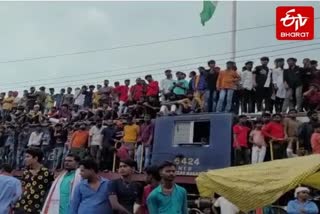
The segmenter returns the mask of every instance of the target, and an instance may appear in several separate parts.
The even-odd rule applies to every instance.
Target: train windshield
[[[210,139],[210,121],[176,121],[175,124],[174,137],[173,141],[173,145],[209,145]]]

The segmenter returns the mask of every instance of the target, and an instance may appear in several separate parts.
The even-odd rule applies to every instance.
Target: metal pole
[[[237,35],[236,37],[237,31],[237,2],[238,1],[234,0],[232,2],[232,28],[231,43],[232,55],[231,60],[234,61],[236,60],[236,45]]]

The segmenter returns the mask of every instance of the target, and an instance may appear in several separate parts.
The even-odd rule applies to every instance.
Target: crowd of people
[[[131,159],[120,160],[119,168],[118,172],[120,176],[119,179],[109,180],[99,176],[99,170],[97,162],[91,159],[83,159],[82,161],[78,155],[70,153],[64,159],[63,170],[55,176],[42,164],[43,157],[43,153],[40,148],[33,147],[26,150],[25,161],[27,168],[24,172],[20,180],[12,176],[12,167],[8,164],[3,164],[0,169],[0,213],[3,214],[41,214],[86,214],[90,213],[103,214],[134,214],[179,213],[188,214],[187,201],[187,193],[184,188],[174,183],[176,167],[174,163],[167,161],[158,166],[154,165],[146,168],[146,186],[133,180],[132,176],[136,169],[136,162]]]
[[[187,213],[186,191],[181,187],[173,185],[175,165],[167,161],[157,169],[150,168],[150,159],[152,148],[154,129],[154,118],[164,116],[203,112],[232,112],[237,115],[241,112],[237,123],[232,127],[235,165],[253,163],[320,152],[320,128],[318,115],[316,111],[320,109],[320,73],[317,69],[317,61],[304,58],[302,67],[297,66],[295,57],[287,59],[288,68],[284,68],[285,60],[281,58],[275,59],[275,68],[268,68],[269,57],[261,57],[261,65],[254,67],[251,61],[247,61],[240,72],[235,62],[227,61],[225,70],[220,70],[213,59],[208,62],[208,69],[199,66],[198,72],[190,71],[188,82],[186,73],[177,71],[174,78],[171,70],[166,70],[164,79],[159,82],[153,79],[152,75],[146,75],[144,79],[137,78],[135,84],[130,87],[130,80],[125,80],[123,85],[116,81],[112,87],[106,79],[103,85],[91,85],[73,89],[69,87],[56,94],[54,88],[49,88],[49,94],[44,86],[37,90],[32,86],[29,91],[25,90],[22,97],[15,91],[0,94],[0,164],[8,163],[4,169],[5,173],[11,173],[10,167],[24,171],[21,179],[23,190],[19,189],[16,181],[11,185],[16,186],[14,195],[22,196],[13,198],[5,208],[15,208],[15,213],[55,213],[58,209],[60,213],[83,213],[136,213],[137,204],[147,207],[151,213]],[[137,166],[139,171],[149,170],[154,185],[145,189],[149,196],[144,195],[144,191],[130,179]],[[116,161],[121,180],[110,181],[100,178],[97,173],[101,170],[114,170]],[[295,118],[298,112],[308,111],[309,122],[301,123]],[[245,113],[264,112],[259,120],[249,121]],[[57,179],[53,182],[52,170],[62,170]],[[288,113],[287,117],[283,118],[282,113]],[[161,186],[157,186],[162,178]],[[80,171],[75,169],[80,165]],[[13,205],[12,201],[18,202]]]
[[[264,113],[259,117],[254,120],[248,120],[248,116],[244,115],[240,115],[237,122],[233,126],[233,138],[234,160],[235,165],[240,165],[252,163],[253,164],[276,159],[288,158],[307,155],[310,154],[320,154],[320,121],[318,112],[314,111],[307,112],[308,122],[302,122],[297,118],[298,112],[296,109],[290,109],[286,117],[279,113],[272,114]]]
[[[150,164],[150,158],[153,139],[154,117],[202,112],[232,112],[236,114],[243,114],[256,112],[283,113],[295,108],[297,112],[319,110],[320,102],[320,72],[317,68],[317,61],[306,58],[303,62],[303,66],[297,66],[295,58],[287,58],[287,69],[284,58],[276,58],[274,68],[269,67],[269,57],[261,57],[261,64],[254,67],[252,61],[246,62],[241,72],[235,62],[227,61],[225,69],[221,70],[213,59],[208,62],[208,69],[199,66],[198,72],[190,71],[188,82],[186,73],[180,71],[176,72],[174,78],[171,70],[166,70],[164,79],[159,82],[153,79],[152,75],[146,75],[144,79],[138,77],[135,84],[130,87],[130,80],[125,80],[123,85],[116,81],[112,87],[107,79],[103,85],[92,85],[74,89],[70,87],[61,89],[59,93],[55,93],[55,88],[49,88],[49,94],[44,86],[36,90],[34,86],[24,92],[21,98],[16,90],[0,94],[0,163],[7,162],[17,169],[21,169],[23,165],[22,159],[25,149],[31,146],[41,148],[45,155],[46,165],[53,169],[61,168],[62,158],[71,151],[77,154],[82,158],[89,155],[97,161],[100,170],[112,170],[114,151],[121,158],[129,157],[139,161],[140,170]],[[241,142],[239,148],[246,147],[249,142]],[[253,137],[256,141],[258,131],[252,131]],[[284,138],[288,133],[283,132],[277,139]],[[253,145],[253,151],[265,151],[258,146],[258,150]],[[256,124],[257,128],[262,125]]]

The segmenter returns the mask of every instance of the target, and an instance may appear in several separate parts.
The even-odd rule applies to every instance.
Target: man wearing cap
[[[310,196],[309,197],[310,190],[306,187],[300,187],[296,188],[294,195],[296,199],[294,200],[289,201],[288,205],[287,206],[287,213],[290,214],[316,214],[318,213],[318,209],[317,205],[313,202],[309,200]]]
[[[285,99],[283,105],[282,112],[287,112],[288,106],[291,110],[291,108],[296,108],[299,112],[302,111],[302,81],[301,81],[303,77],[301,70],[296,64],[297,60],[296,58],[288,58],[287,61],[288,67],[289,68],[284,70],[283,81],[284,79],[284,84],[286,91]],[[294,101],[295,99],[295,103],[294,105]]]
[[[40,105],[36,104],[35,106],[34,104],[33,110],[32,110],[27,114],[28,120],[31,122],[29,123],[37,124],[41,123],[43,119],[43,115],[40,110]]]
[[[270,87],[271,81],[271,73],[268,67],[269,59],[268,57],[263,57],[259,60],[261,61],[261,65],[255,67],[254,71],[253,72],[253,86],[256,92],[256,99],[257,109],[259,113],[265,109],[266,110],[271,111],[271,98],[272,92]],[[263,100],[265,103],[265,108],[263,108]]]

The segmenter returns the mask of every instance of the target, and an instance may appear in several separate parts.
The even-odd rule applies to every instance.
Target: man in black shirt
[[[287,61],[288,65],[288,69],[285,69],[283,79],[284,77],[284,83],[286,90],[285,100],[284,101],[282,111],[286,112],[289,106],[289,109],[293,109],[295,106],[293,100],[296,104],[296,108],[298,111],[302,111],[302,87],[303,89],[302,80],[303,76],[301,70],[296,64],[297,59],[293,58],[288,58]]]
[[[143,190],[140,184],[132,181],[132,175],[134,172],[136,166],[136,162],[132,160],[128,159],[129,160],[124,160],[120,161],[119,168],[119,173],[121,176],[121,178],[110,182],[109,191],[109,198],[110,202],[115,214],[130,214],[135,213],[135,205],[139,206],[141,203]]]
[[[216,67],[216,63],[214,60],[210,60],[208,63],[209,69],[207,72],[206,79],[207,84],[206,97],[206,110],[207,112],[211,112],[215,111],[216,101],[217,94],[216,85],[219,73],[219,69],[220,68]]]
[[[116,130],[113,124],[113,122],[112,120],[108,120],[106,123],[106,127],[102,130],[101,135],[103,136],[102,145],[102,164],[101,162],[102,169],[106,170],[110,170],[112,169],[113,155],[113,149],[114,143],[115,145],[114,139],[116,136]]]
[[[272,88],[270,87],[272,82],[271,79],[271,75],[270,71],[268,67],[269,59],[268,57],[263,57],[259,60],[261,61],[261,65],[256,67],[253,72],[253,86],[256,92],[256,101],[258,113],[259,112],[263,111],[263,100],[265,103],[265,110],[271,111],[272,110],[271,99],[272,92]]]

